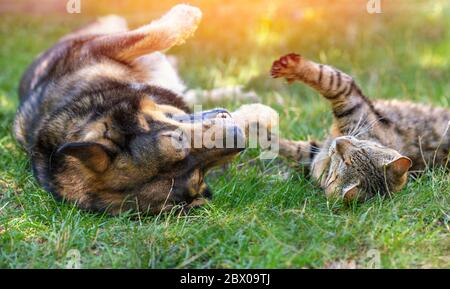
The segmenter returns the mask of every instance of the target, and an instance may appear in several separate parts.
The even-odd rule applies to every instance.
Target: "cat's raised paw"
[[[296,78],[296,69],[300,63],[302,58],[299,54],[292,53],[281,57],[281,58],[275,61],[272,65],[271,72],[271,76],[274,78],[284,77],[289,82],[293,82]]]

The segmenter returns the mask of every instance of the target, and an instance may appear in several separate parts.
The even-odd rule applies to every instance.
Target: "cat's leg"
[[[322,144],[321,142],[313,141],[296,141],[284,139],[279,139],[279,155],[280,155],[290,160],[293,160],[304,166],[308,168],[312,165],[314,159],[320,152]]]
[[[300,81],[312,87],[318,91],[330,102],[335,120],[334,125],[334,129],[336,135],[344,135],[353,133],[358,126],[362,127],[366,126],[375,120],[383,117],[375,110],[372,104],[364,95],[352,77],[330,66],[316,63],[306,59],[296,54],[289,54],[274,62],[271,71],[273,78],[284,77],[290,83],[296,80]]]

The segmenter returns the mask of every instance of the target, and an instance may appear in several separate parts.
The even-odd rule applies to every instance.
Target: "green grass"
[[[0,16],[0,268],[59,268],[67,266],[69,249],[80,251],[82,267],[207,268],[286,268],[355,266],[370,267],[374,259],[369,259],[373,251],[380,256],[380,266],[386,268],[434,267],[450,268],[449,212],[450,193],[448,172],[437,170],[410,181],[405,189],[388,200],[376,198],[364,204],[347,206],[339,202],[329,202],[318,188],[295,169],[277,160],[266,162],[259,160],[257,150],[246,151],[225,170],[219,168],[207,178],[216,196],[209,205],[184,218],[173,215],[149,217],[127,215],[112,217],[86,213],[69,204],[57,202],[37,185],[31,173],[28,157],[16,144],[11,134],[11,126],[17,104],[17,86],[22,72],[37,54],[47,48],[60,36],[92,18],[94,13],[124,13],[136,26],[159,14],[172,3],[151,10],[111,6],[106,1],[80,15],[61,15],[39,16],[21,13]],[[311,90],[299,84],[288,86],[281,82],[268,79],[268,71],[272,61],[284,53],[294,51],[316,60],[330,63],[355,76],[370,97],[408,99],[450,107],[450,62],[450,4],[446,1],[403,1],[385,7],[382,15],[370,15],[365,12],[365,0],[357,4],[324,6],[316,5],[300,17],[291,11],[305,8],[287,1],[264,5],[251,1],[242,6],[243,2],[193,1],[203,8],[205,16],[197,35],[184,45],[170,51],[179,57],[181,74],[189,86],[208,88],[225,85],[244,84],[258,93],[264,103],[272,106],[281,113],[280,129],[284,137],[299,139],[324,137],[331,121],[328,104]],[[218,105],[233,109],[241,104],[230,101]],[[232,17],[238,11],[248,16]]]

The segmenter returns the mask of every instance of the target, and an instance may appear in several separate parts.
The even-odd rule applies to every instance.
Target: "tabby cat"
[[[273,78],[284,77],[289,83],[299,80],[319,91],[331,105],[334,118],[329,138],[322,142],[280,140],[280,155],[304,163],[310,163],[309,169],[312,176],[325,191],[327,196],[339,196],[346,200],[364,200],[377,194],[386,195],[400,190],[406,185],[408,171],[420,171],[437,166],[449,167],[450,136],[449,132],[450,118],[450,110],[421,104],[415,104],[405,101],[369,100],[363,93],[352,77],[332,67],[310,61],[296,54],[289,54],[274,62],[271,71]]]

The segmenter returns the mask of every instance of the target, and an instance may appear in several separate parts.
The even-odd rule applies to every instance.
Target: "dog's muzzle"
[[[187,115],[176,115],[172,116],[172,119],[184,124],[190,124],[190,141],[193,151],[197,151],[211,150],[221,154],[236,153],[245,149],[245,144],[246,140],[245,135],[241,127],[236,122],[228,110],[220,108],[198,112]]]

